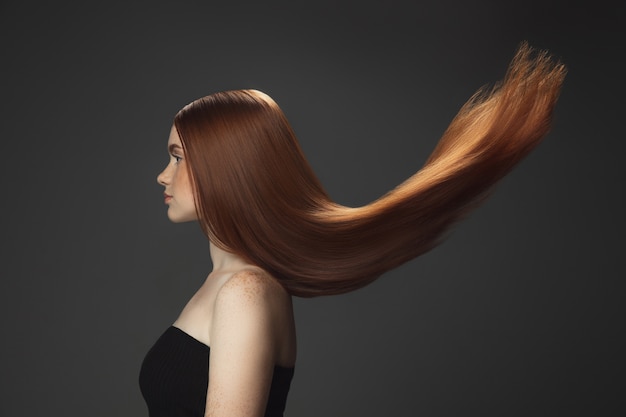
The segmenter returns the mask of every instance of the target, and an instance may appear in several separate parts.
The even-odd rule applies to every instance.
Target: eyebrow
[[[183,151],[182,150],[182,148],[177,144],[170,144],[168,147],[168,151],[171,153],[177,150]]]

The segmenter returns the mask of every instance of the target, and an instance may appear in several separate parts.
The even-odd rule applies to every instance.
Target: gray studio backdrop
[[[313,167],[333,198],[346,205],[364,205],[397,185],[420,167],[457,110],[480,86],[500,80],[520,40],[553,51],[570,69],[548,140],[499,185],[492,198],[455,229],[442,246],[388,274],[365,289],[343,296],[296,300],[299,354],[286,416],[494,416],[617,415],[623,404],[623,325],[623,203],[623,90],[624,6],[590,8],[571,2],[330,2],[213,2],[77,3],[4,1],[0,5],[2,155],[0,188],[3,198],[1,222],[2,246],[0,377],[0,416],[148,416],[136,381],[143,356],[211,270],[207,243],[196,224],[172,225],[167,220],[156,176],[167,160],[166,143],[174,112],[196,98],[224,89],[257,88],[273,96],[286,112]]]

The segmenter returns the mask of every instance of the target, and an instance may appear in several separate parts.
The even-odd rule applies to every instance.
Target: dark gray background
[[[0,6],[2,154],[0,185],[2,246],[0,377],[0,416],[147,416],[136,381],[142,358],[157,337],[169,325],[210,270],[206,241],[196,224],[170,225],[155,177],[167,161],[166,142],[173,115],[182,106],[199,97],[224,89],[257,88],[273,96],[289,117],[311,163],[332,196],[341,204],[360,205],[375,199],[418,169],[457,110],[476,89],[501,78],[518,43],[525,39],[562,59],[570,69],[547,141],[500,184],[492,198],[456,229],[442,246],[392,272],[365,289],[344,296],[296,300],[299,356],[286,416],[488,416],[621,415],[624,411],[624,180],[624,2],[591,2],[465,1],[409,2],[212,2],[78,3],[3,1]]]

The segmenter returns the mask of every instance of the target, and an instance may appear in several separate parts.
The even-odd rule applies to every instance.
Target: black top
[[[161,336],[147,354],[142,365],[139,378],[140,388],[149,410],[149,417],[204,417],[208,384],[208,372],[210,348],[206,345],[176,327],[170,326]],[[265,417],[282,417],[294,369],[275,366],[265,414]]]

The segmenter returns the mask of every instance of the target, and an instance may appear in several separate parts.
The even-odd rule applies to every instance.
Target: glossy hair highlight
[[[212,242],[223,249],[237,254],[270,273],[293,295],[307,297],[344,293],[366,286],[385,272],[430,250],[440,242],[445,231],[481,202],[496,182],[505,175],[538,144],[549,130],[552,115],[566,71],[562,64],[553,62],[545,52],[536,53],[523,42],[511,63],[503,82],[489,91],[479,91],[460,109],[424,166],[406,181],[374,202],[358,208],[345,207],[331,201],[302,153],[293,130],[277,104],[268,96],[256,90],[241,90],[216,93],[190,103],[176,115],[174,123],[182,142],[195,192],[197,211],[203,231]]]

